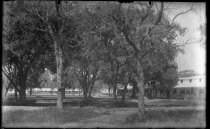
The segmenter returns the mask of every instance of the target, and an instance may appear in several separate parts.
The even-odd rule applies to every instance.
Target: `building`
[[[179,78],[178,84],[173,88],[171,92],[171,96],[174,98],[191,99],[201,98],[205,98],[206,92],[206,77],[204,76],[196,76],[192,77],[189,77]]]
[[[155,84],[153,85],[159,85],[159,87],[154,88],[154,86],[152,87],[150,83],[150,85],[146,85],[144,95],[150,99],[168,99],[166,98],[173,99],[204,99],[206,95],[206,77],[204,76],[195,76],[193,77],[187,77],[179,78],[178,83],[177,85],[168,91],[169,90],[162,88],[158,82],[153,83]],[[117,84],[117,95],[119,96],[123,93],[124,89],[124,86],[121,84]],[[126,95],[129,96],[131,96],[133,86],[131,85],[133,84],[128,84],[127,87]]]
[[[187,77],[179,78],[178,83],[177,85],[170,90],[168,94],[170,99],[201,99],[205,98],[205,96],[206,80],[205,76],[196,76],[192,77]],[[145,96],[147,96],[149,98],[156,98],[163,99],[167,98],[167,90],[159,88],[155,88],[149,87],[150,88],[145,88]]]

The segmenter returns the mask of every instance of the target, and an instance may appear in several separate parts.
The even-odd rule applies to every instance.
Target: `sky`
[[[205,40],[201,41],[201,32],[198,27],[202,24],[206,23],[206,7],[205,3],[201,3],[197,2],[197,3],[188,2],[184,3],[185,2],[180,3],[176,2],[177,3],[168,3],[171,9],[166,12],[170,18],[172,18],[177,14],[184,11],[188,10],[191,6],[193,3],[194,5],[195,11],[191,11],[176,18],[175,22],[179,22],[181,26],[189,28],[188,29],[188,31],[185,36],[180,39],[183,41],[185,41],[191,38],[193,38],[191,41],[193,42],[184,47],[185,53],[183,54],[179,54],[177,58],[176,57],[176,61],[178,64],[178,69],[179,71],[184,70],[191,69],[197,72],[197,73],[204,74],[206,70],[206,50],[205,46],[201,46],[202,42],[205,43]]]

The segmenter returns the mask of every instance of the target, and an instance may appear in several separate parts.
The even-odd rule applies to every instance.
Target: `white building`
[[[173,88],[172,92],[172,96],[176,98],[205,98],[206,88],[206,77],[204,76],[196,76],[192,77],[189,77],[179,78],[178,84]]]

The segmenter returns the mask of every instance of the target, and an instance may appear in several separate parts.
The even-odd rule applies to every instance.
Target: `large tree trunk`
[[[91,97],[92,89],[93,91],[93,85],[89,87],[88,93],[88,97]]]
[[[139,92],[138,93],[138,109],[139,117],[141,120],[144,119],[145,110],[144,107],[144,91],[143,82],[142,84],[140,80],[137,85],[138,85]]]
[[[62,19],[60,13],[60,9],[61,3],[59,1],[55,1],[55,6],[56,10],[57,20],[56,32],[53,32],[53,31],[50,24],[48,22],[47,24],[48,30],[52,38],[54,45],[54,50],[56,59],[57,79],[58,94],[57,97],[57,108],[58,108],[62,109],[63,107],[63,96],[64,98],[63,88],[64,88],[62,84],[63,65],[62,51],[61,46],[62,38],[60,37],[61,35],[62,29],[61,29],[63,24],[60,24]]]
[[[83,94],[85,100],[88,96],[88,94],[87,89],[83,88]]]
[[[140,61],[138,61],[137,64],[137,71],[139,74],[137,82],[139,83],[137,83],[138,91],[138,112],[139,118],[140,120],[144,120],[145,111],[144,104],[144,77],[143,70],[143,66],[142,66]]]
[[[20,102],[25,102],[26,100],[26,89],[23,85],[23,87],[21,87],[19,95],[20,97]]]
[[[128,85],[124,84],[124,89],[122,95],[122,101],[120,102],[125,103],[125,98],[127,90],[127,86]]]
[[[20,76],[19,81],[20,91],[19,92],[20,102],[25,102],[26,98],[26,84],[27,74],[23,75],[25,74],[20,73],[19,76]]]

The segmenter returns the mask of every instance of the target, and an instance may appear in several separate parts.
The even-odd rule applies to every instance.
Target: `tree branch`
[[[17,84],[15,84],[15,82],[11,79],[13,78],[9,78],[11,77],[6,73],[6,69],[3,65],[3,70],[2,70],[4,74],[9,80],[17,91],[19,92],[19,89],[17,88]]]
[[[161,6],[160,10],[158,14],[158,17],[154,25],[155,26],[159,25],[158,24],[161,20],[163,13],[164,8],[164,4],[165,3],[161,2]]]
[[[191,8],[183,12],[179,13],[176,15],[174,15],[176,16],[172,19],[171,24],[173,24],[175,19],[179,16],[187,13],[190,11],[194,10],[193,7],[195,5],[193,5],[190,7]]]
[[[146,14],[142,17],[141,21],[141,25],[142,24],[144,20],[148,17],[149,12],[153,5],[153,2],[151,2],[151,3],[148,7],[147,5],[147,10]]]

